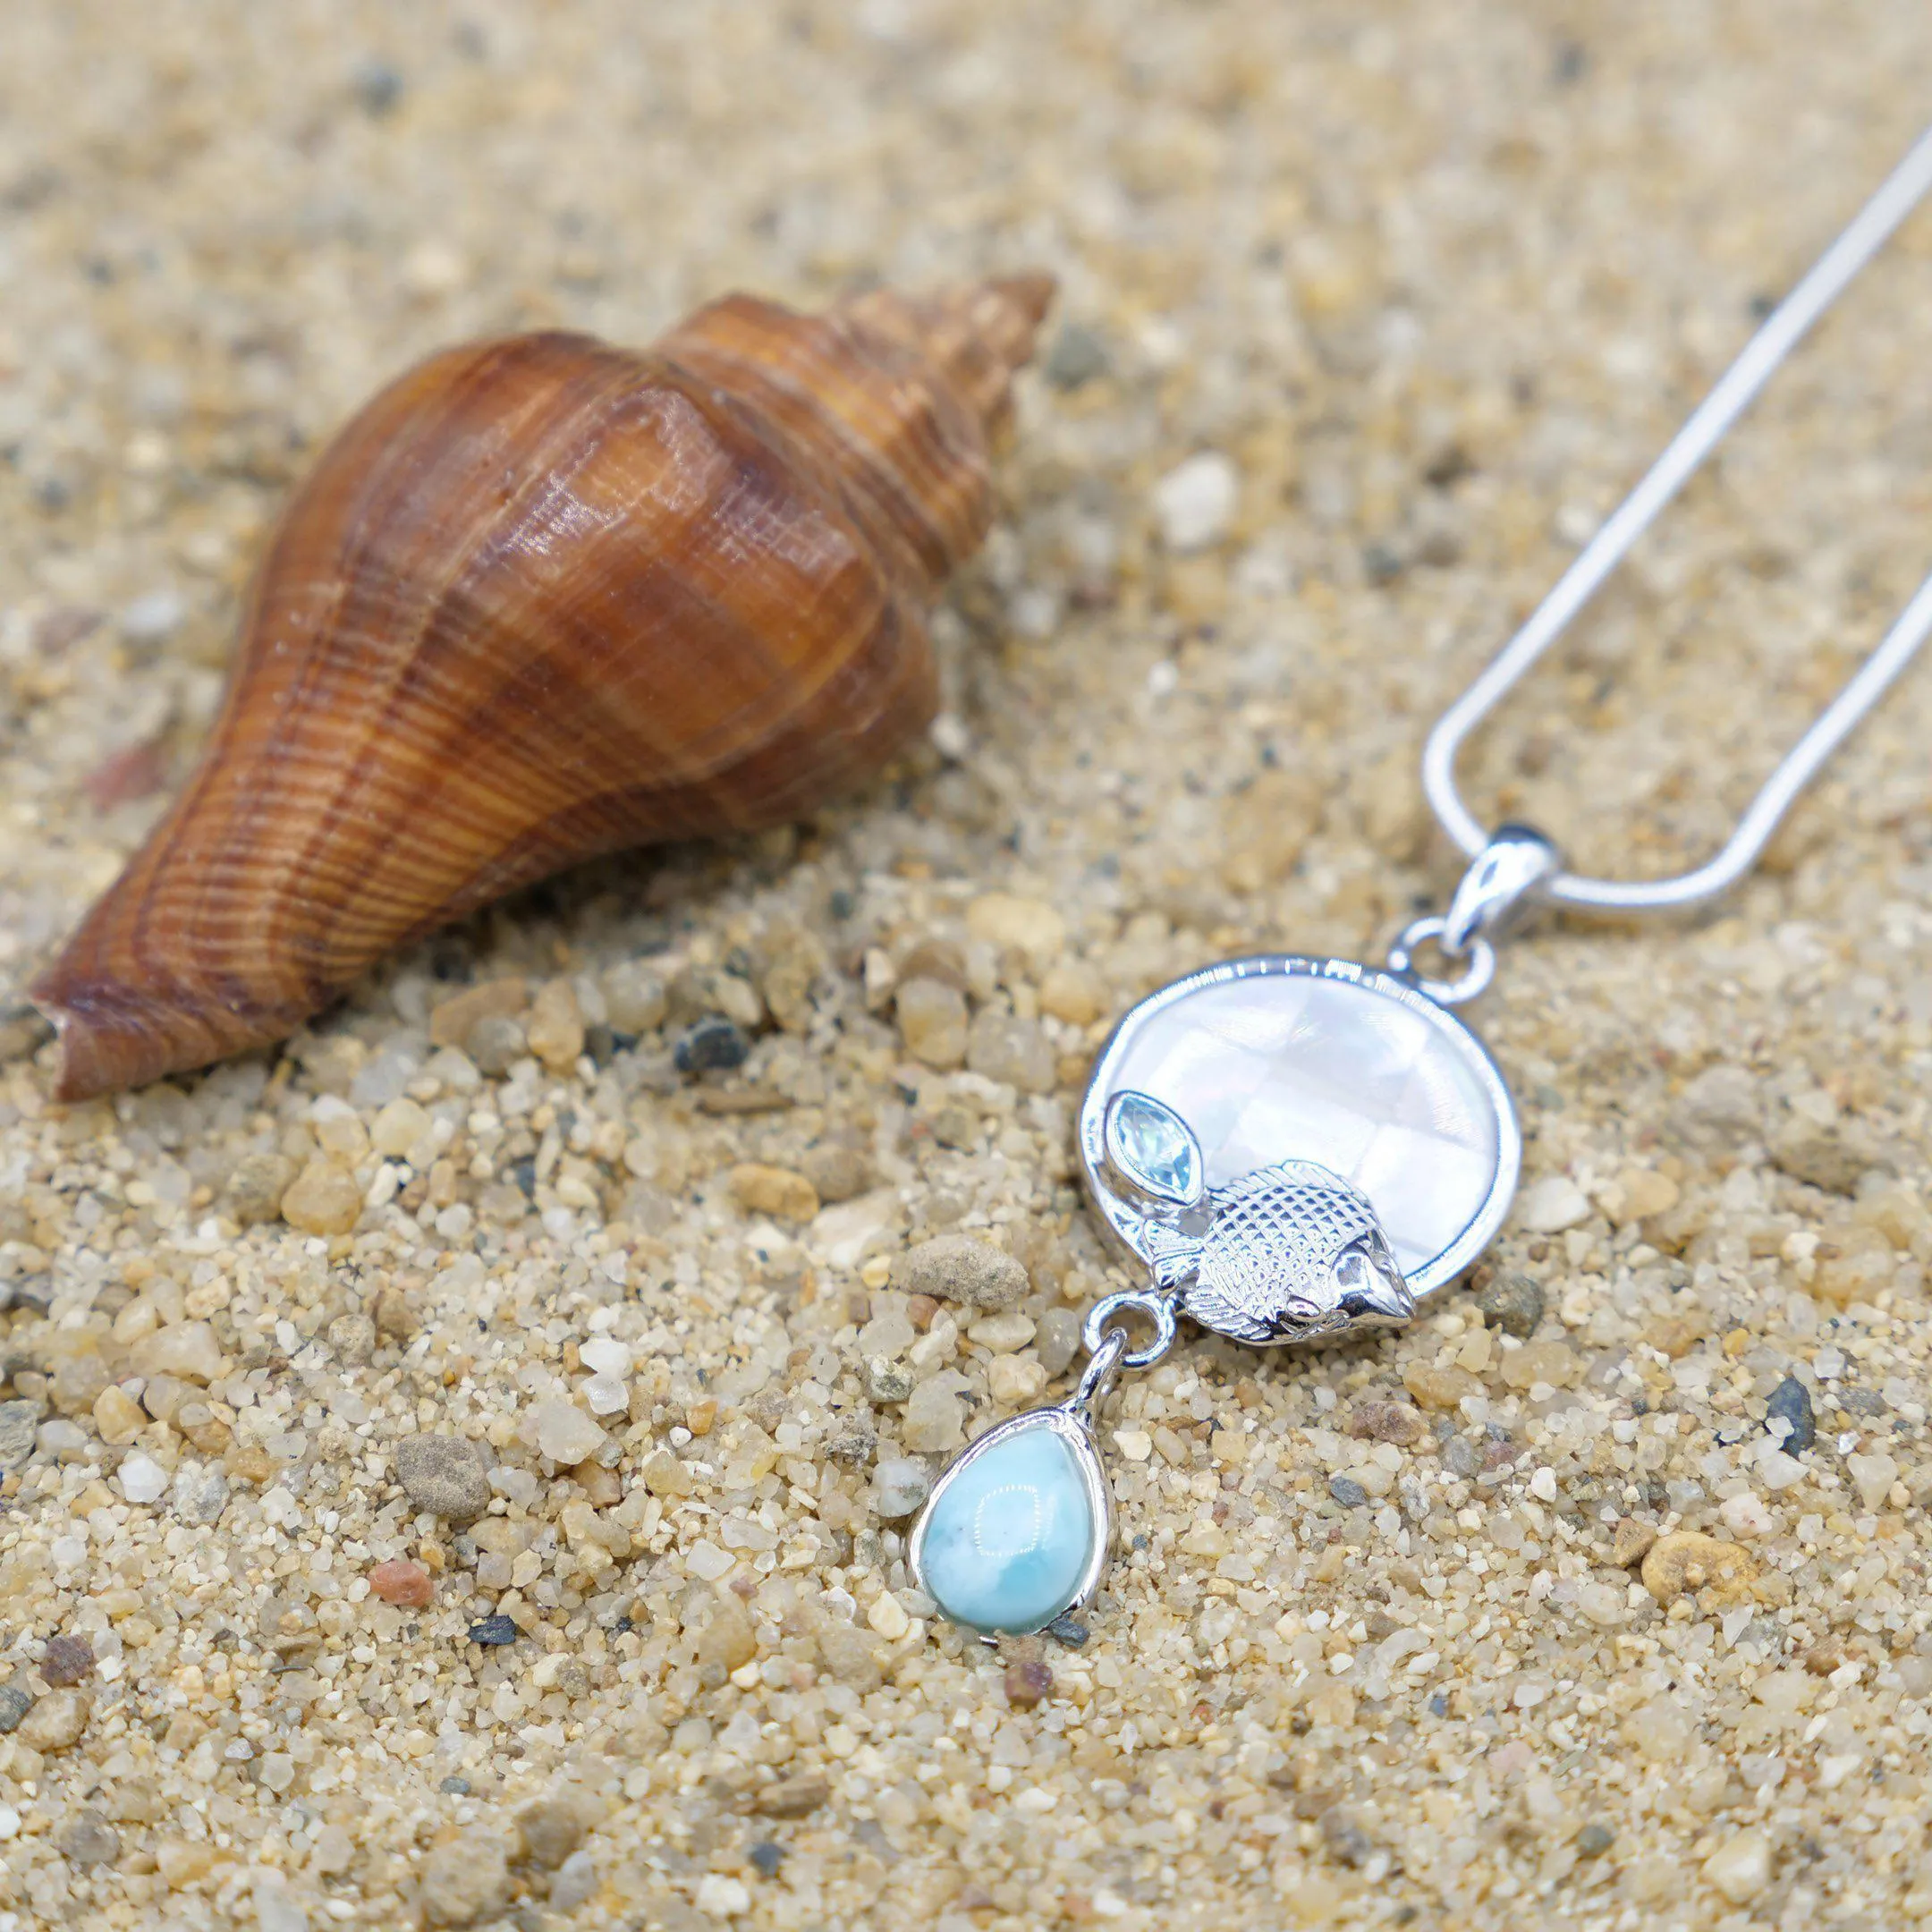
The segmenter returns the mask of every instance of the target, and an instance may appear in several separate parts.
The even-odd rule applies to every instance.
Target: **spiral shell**
[[[814,318],[741,295],[705,307],[641,353],[556,332],[480,343],[432,356],[376,396],[328,447],[281,518],[250,593],[226,700],[198,772],[30,995],[59,1032],[61,1097],[89,1097],[283,1038],[387,953],[516,887],[587,858],[656,841],[758,829],[794,819],[868,777],[932,718],[936,683],[925,620],[943,580],[983,539],[991,513],[987,456],[1052,290],[1046,278],[1026,276],[921,299],[876,291]]]

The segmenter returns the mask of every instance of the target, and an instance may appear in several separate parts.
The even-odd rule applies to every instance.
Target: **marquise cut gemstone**
[[[1021,1633],[1041,1628],[1072,1605],[1099,1533],[1083,1474],[1072,1449],[1046,1421],[1013,1433],[944,1478],[929,1505],[919,1564],[924,1589],[952,1621],[983,1633]]]
[[[1109,1154],[1126,1178],[1142,1190],[1164,1199],[1185,1205],[1193,1203],[1203,1191],[1202,1151],[1191,1131],[1174,1111],[1152,1097],[1132,1090],[1116,1096],[1108,1115]]]

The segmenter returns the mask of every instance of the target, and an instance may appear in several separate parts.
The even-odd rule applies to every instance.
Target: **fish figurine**
[[[1146,1231],[1148,1256],[1161,1288],[1179,1291],[1182,1309],[1191,1319],[1216,1333],[1253,1345],[1303,1342],[1361,1327],[1400,1326],[1414,1317],[1415,1302],[1368,1199],[1344,1180],[1314,1162],[1289,1161],[1257,1170],[1208,1193],[1211,1218],[1204,1234],[1155,1221]]]

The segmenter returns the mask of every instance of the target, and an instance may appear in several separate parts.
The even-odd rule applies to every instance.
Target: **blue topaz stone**
[[[1092,1593],[1105,1563],[1109,1522],[1108,1495],[1097,1453],[1081,1419],[1058,1407],[1019,1416],[979,1438],[942,1477],[913,1531],[910,1556],[920,1586],[949,1619],[983,1635],[1023,1633],[1039,1630]]]
[[[1142,1091],[1128,1090],[1117,1093],[1107,1106],[1105,1125],[1106,1156],[1114,1177],[1124,1182],[1131,1191],[1166,1208],[1187,1208],[1199,1202],[1206,1188],[1206,1165],[1200,1144],[1186,1123],[1173,1108]]]

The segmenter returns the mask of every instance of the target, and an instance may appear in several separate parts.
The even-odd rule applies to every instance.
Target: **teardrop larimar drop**
[[[1104,1567],[1111,1513],[1104,1473],[1084,1421],[1063,1407],[1029,1412],[991,1430],[957,1460],[937,1484],[913,1532],[909,1556],[920,1586],[949,1619],[985,1636],[1035,1631],[1091,1595]]]

